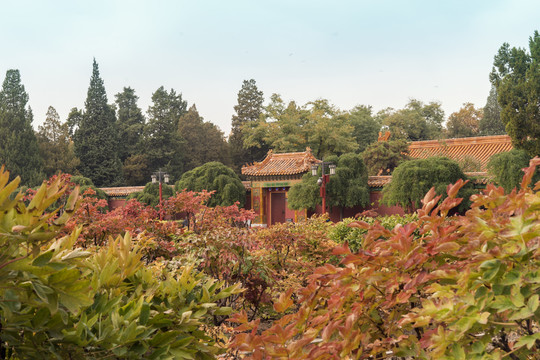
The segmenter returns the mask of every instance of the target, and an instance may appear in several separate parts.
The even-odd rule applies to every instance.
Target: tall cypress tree
[[[20,176],[23,184],[33,186],[38,184],[43,180],[44,176],[42,172],[43,167],[40,155],[37,140],[32,125],[33,117],[31,109],[27,107],[28,97],[24,87],[21,83],[20,74],[18,70],[7,70],[0,95],[0,163],[5,165],[10,172],[12,177],[16,176]]]
[[[91,179],[96,186],[109,186],[118,184],[121,179],[121,165],[117,151],[117,143],[116,120],[113,108],[107,104],[107,98],[103,81],[100,76],[97,61],[93,60],[93,70],[85,104],[85,109],[78,128],[75,133],[75,151],[80,160],[79,171],[85,176]]]
[[[135,90],[129,87],[124,87],[123,91],[115,95],[116,103],[118,107],[117,115],[118,115],[117,125],[119,138],[122,139],[122,146],[117,150],[121,161],[124,162],[128,157],[142,152],[140,147],[145,123],[145,118],[137,104],[139,97],[135,95]]]
[[[179,179],[183,171],[183,161],[182,148],[183,140],[178,131],[178,122],[181,116],[186,113],[187,106],[187,102],[182,99],[182,94],[177,94],[172,88],[169,93],[162,86],[153,93],[152,98],[153,103],[148,110],[148,122],[145,128],[144,141],[144,145],[145,153],[148,159],[149,171],[155,171],[160,168],[165,169],[175,179]]]
[[[505,127],[501,119],[501,108],[498,103],[497,96],[497,91],[495,86],[492,86],[486,104],[484,108],[484,115],[480,122],[480,131],[481,135],[499,135],[506,134]]]
[[[241,166],[247,163],[260,160],[264,157],[268,150],[268,145],[263,144],[259,147],[244,148],[244,136],[242,128],[247,123],[257,121],[262,112],[264,99],[263,92],[258,90],[256,83],[254,79],[244,80],[242,87],[238,94],[238,104],[234,106],[235,114],[232,118],[232,128],[229,140],[231,155],[234,170],[239,174]]]

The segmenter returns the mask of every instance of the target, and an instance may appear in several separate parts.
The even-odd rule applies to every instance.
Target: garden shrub
[[[13,199],[8,198],[19,182],[20,178],[8,183],[9,175],[2,167],[0,171],[0,357],[11,359],[96,359],[111,358],[138,359],[142,358],[163,359],[179,358],[210,359],[222,351],[201,329],[209,323],[213,317],[229,313],[231,309],[218,307],[217,302],[240,291],[237,285],[229,287],[194,270],[192,266],[184,266],[173,273],[164,263],[143,264],[144,253],[138,244],[144,242],[145,234],[140,234],[134,244],[129,233],[107,241],[105,246],[82,249],[75,246],[82,227],[76,227],[70,232],[61,237],[60,232],[79,207],[78,187],[72,191],[63,208],[48,212],[47,208],[58,200],[70,188],[60,177],[40,187],[27,205],[20,193]]]
[[[398,205],[406,209],[418,208],[421,204],[421,200],[430,188],[434,187],[437,194],[445,196],[445,191],[447,184],[454,183],[460,179],[466,180],[467,177],[460,168],[458,163],[450,159],[443,157],[430,157],[432,158],[409,160],[399,165],[393,172],[391,182],[383,187],[383,203],[389,205]],[[465,199],[456,210],[463,211],[467,209],[470,203],[469,197],[475,192],[471,183],[468,183],[461,188],[459,196]]]
[[[503,187],[508,194],[511,191],[515,188],[519,189],[520,183],[523,176],[523,169],[527,167],[530,160],[529,156],[525,150],[514,149],[510,151],[497,154],[492,157],[488,164],[488,172],[493,178],[496,184]],[[540,180],[539,172],[537,171],[535,174],[534,180]]]
[[[353,255],[347,246],[336,247],[334,254],[344,256],[340,267],[328,264],[316,269],[308,285],[295,294],[291,291],[284,293],[274,305],[275,311],[288,313],[263,330],[259,321],[249,321],[245,312],[236,313],[233,320],[241,325],[230,348],[245,352],[247,359],[287,358],[302,359],[383,359],[388,357],[403,359],[536,359],[540,350],[540,183],[532,189],[528,187],[540,158],[535,158],[525,173],[520,191],[505,195],[503,188],[489,184],[481,194],[473,195],[471,209],[464,215],[448,215],[463,200],[456,197],[464,185],[463,179],[447,187],[447,196],[443,201],[433,188],[423,197],[423,207],[418,210],[418,219],[389,230],[377,222],[371,225],[363,221],[351,222],[349,226],[367,230],[361,251]],[[292,295],[298,297],[301,306],[294,310]]]
[[[356,252],[362,248],[362,241],[367,231],[366,229],[347,226],[357,220],[351,218],[347,218],[340,222],[335,224],[330,230],[328,234],[329,238],[340,244],[347,243],[352,252]],[[392,230],[398,225],[403,225],[409,223],[418,219],[417,214],[413,212],[413,214],[381,216],[375,218],[371,217],[361,217],[357,219],[363,221],[371,225],[378,223],[388,230]]]

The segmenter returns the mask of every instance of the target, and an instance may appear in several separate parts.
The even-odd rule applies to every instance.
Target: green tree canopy
[[[323,99],[312,101],[300,108],[293,100],[286,106],[279,95],[273,93],[270,104],[265,109],[262,117],[255,123],[248,123],[244,128],[245,133],[244,146],[248,147],[263,143],[267,144],[278,152],[287,152],[304,151],[308,145],[317,158],[333,155],[339,155],[357,150],[358,146],[353,134],[354,128],[349,121],[349,114],[343,112],[331,105],[328,101]]]
[[[76,176],[71,176],[70,182],[74,184],[79,186],[80,188],[79,193],[84,194],[86,190],[91,189],[96,193],[96,197],[100,199],[108,199],[108,197],[106,193],[102,190],[96,187],[92,180],[89,178],[79,175],[74,175]]]
[[[183,141],[178,131],[178,122],[181,116],[186,114],[187,102],[182,99],[182,94],[177,94],[173,88],[168,93],[162,85],[152,95],[152,104],[148,110],[148,122],[145,129],[144,140],[144,150],[148,160],[148,167],[150,172],[162,168],[175,178],[179,178],[183,171],[183,160],[182,156],[183,146]]]
[[[21,82],[19,70],[7,70],[0,94],[0,165],[5,164],[12,177],[20,176],[24,185],[33,186],[41,183],[44,178],[42,171],[43,166],[38,144],[32,125],[33,117],[30,107],[27,107],[28,97],[24,87]]]
[[[118,150],[118,155],[122,164],[130,156],[141,153],[141,145],[145,122],[145,118],[137,104],[139,98],[135,94],[135,90],[129,87],[124,87],[122,92],[115,95],[115,100],[117,107],[117,114],[118,118],[117,123],[118,135],[121,140],[121,145]]]
[[[540,155],[540,39],[539,32],[535,31],[533,36],[529,38],[529,52],[522,48],[511,48],[507,42],[502,45],[494,59],[494,67],[490,75],[490,79],[498,94],[498,102],[501,107],[501,119],[508,134],[512,139],[513,146],[518,149],[524,149],[531,157]]]
[[[501,108],[499,104],[498,104],[496,87],[492,85],[490,92],[483,110],[484,114],[483,118],[480,121],[479,129],[482,136],[495,135],[501,135],[506,134],[505,127],[501,119]]]
[[[436,139],[442,137],[444,114],[440,103],[436,102],[431,102],[427,104],[415,99],[411,99],[404,109],[396,110],[389,108],[381,111],[376,115],[382,124],[388,128],[392,135],[392,139],[404,139],[408,141],[415,141]]]
[[[390,175],[397,166],[403,162],[409,159],[408,153],[409,153],[408,143],[404,140],[390,140],[388,141],[383,141],[375,142],[368,146],[362,155],[370,176],[379,175]]]
[[[330,177],[330,181],[327,186],[327,202],[328,206],[354,207],[359,205],[364,206],[369,204],[368,174],[361,155],[353,153],[349,153],[339,156],[331,156],[324,160],[336,164],[336,174]],[[322,202],[319,191],[319,186],[317,183],[318,178],[322,173],[319,167],[319,176],[312,176],[310,172],[304,175],[301,182],[292,186],[288,194],[288,203],[290,208],[295,210],[308,209],[313,209]]]
[[[268,147],[263,141],[253,146],[244,147],[244,128],[249,124],[256,123],[262,113],[264,99],[263,92],[258,89],[254,79],[244,80],[241,88],[238,94],[237,103],[234,107],[235,113],[232,117],[232,127],[229,139],[230,152],[234,170],[239,173],[242,165],[260,160],[264,157],[268,150]]]
[[[178,129],[180,136],[185,140],[183,155],[185,161],[184,170],[191,170],[208,162],[217,161],[224,163],[230,163],[228,153],[227,143],[224,138],[223,132],[221,132],[217,126],[209,122],[204,122],[204,119],[199,114],[194,103],[190,108],[178,121]]]
[[[362,153],[369,145],[377,141],[379,132],[381,129],[381,124],[372,115],[372,106],[358,105],[349,112],[349,122],[354,128],[353,135],[358,145],[357,153]]]
[[[159,205],[159,183],[155,183],[149,182],[144,187],[143,191],[133,193],[128,196],[127,200],[131,199],[135,199],[142,203],[150,206],[155,207]],[[167,184],[162,183],[162,199],[164,200],[174,195],[174,191],[173,187]]]
[[[118,143],[115,114],[113,109],[107,102],[107,97],[103,81],[100,76],[97,62],[94,58],[92,74],[85,104],[85,109],[77,129],[74,136],[75,148],[75,152],[80,161],[78,169],[85,176],[91,178],[97,186],[110,186],[115,185],[121,182],[121,163],[118,157],[117,148]]]
[[[220,205],[223,206],[229,206],[237,202],[243,207],[245,200],[245,188],[237,174],[230,168],[219,162],[210,162],[183,174],[180,180],[176,182],[175,187],[176,191],[186,190],[199,192],[203,190],[216,191],[208,201],[207,205],[213,207]]]
[[[416,159],[408,161],[401,164],[392,172],[392,181],[383,188],[383,202],[388,205],[399,205],[406,209],[414,208],[421,206],[421,201],[429,190],[433,187],[438,195],[442,195],[442,199],[447,196],[446,191],[447,186],[454,183],[460,179],[468,179],[456,161],[443,157],[433,157],[425,159]],[[468,183],[459,191],[459,196],[464,199],[462,203],[459,207],[459,211],[467,208],[469,203],[468,199],[474,190],[472,184]]]
[[[496,184],[503,187],[506,193],[510,192],[515,188],[519,190],[522,178],[524,174],[522,170],[523,169],[529,166],[530,157],[524,149],[514,149],[510,151],[497,154],[492,157],[491,158],[488,164],[488,172],[493,178]],[[538,172],[537,170],[533,183],[539,180]]]
[[[447,129],[447,136],[450,138],[457,138],[478,136],[480,133],[480,124],[483,118],[483,109],[474,107],[473,103],[466,103],[456,112],[452,113],[449,117],[446,125]]]
[[[79,159],[75,156],[74,145],[70,138],[68,124],[60,122],[59,116],[54,107],[50,106],[47,111],[46,118],[43,124],[39,126],[39,130],[37,136],[39,146],[44,165],[44,170],[46,177],[50,177],[59,171],[65,173],[72,174],[75,170],[79,163]]]

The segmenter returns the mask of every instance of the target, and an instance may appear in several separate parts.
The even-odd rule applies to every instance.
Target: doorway
[[[285,192],[276,193],[278,192],[271,192],[271,225],[278,223],[284,223],[286,218],[286,196]]]

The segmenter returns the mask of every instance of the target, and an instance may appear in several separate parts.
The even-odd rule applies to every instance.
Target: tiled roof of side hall
[[[254,163],[254,164],[243,166],[241,170],[243,175],[252,176],[260,176],[291,175],[300,174],[309,171],[314,163],[315,164],[320,163],[320,160],[316,159],[311,152],[311,149],[307,148],[305,152],[285,153],[274,153],[271,149],[263,161]]]
[[[142,191],[144,188],[144,186],[130,186],[128,187],[111,187],[99,188],[102,190],[108,195],[106,196],[115,197],[121,197],[129,195],[132,193]]]
[[[411,142],[409,146],[409,155],[413,158],[426,158],[436,156],[444,156],[457,161],[463,160],[466,158],[470,158],[480,163],[481,171],[486,171],[489,160],[493,155],[503,152],[509,151],[513,149],[510,137],[507,135],[498,135],[496,136],[488,136],[450,139],[419,141]]]

